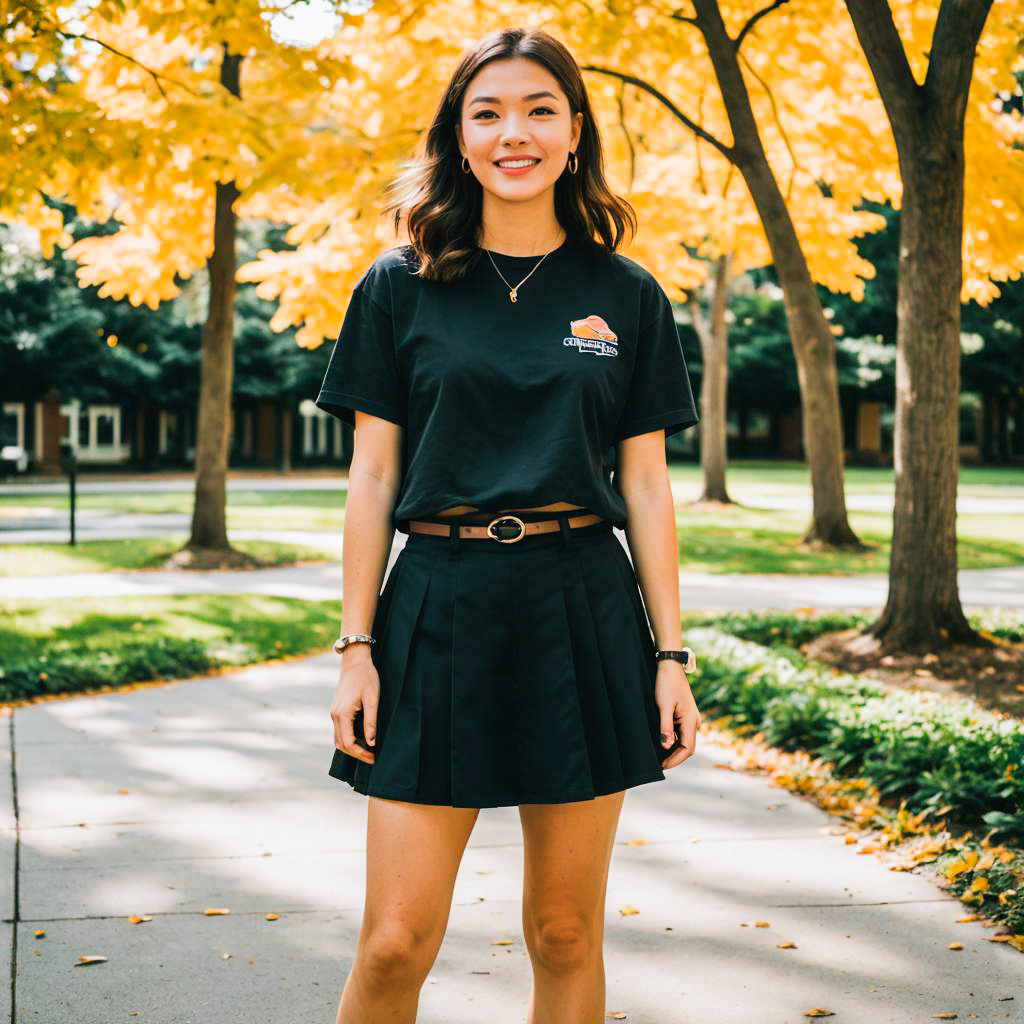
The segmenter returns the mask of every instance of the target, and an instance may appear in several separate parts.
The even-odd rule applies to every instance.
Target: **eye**
[[[536,113],[539,111],[545,112],[549,114],[554,114],[555,112],[551,107],[538,107],[531,110],[531,113]],[[472,117],[473,120],[482,119],[483,115],[493,113],[493,111],[483,110]]]

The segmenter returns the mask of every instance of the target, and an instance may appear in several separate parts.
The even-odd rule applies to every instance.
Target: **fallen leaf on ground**
[[[230,914],[230,908],[222,908],[208,907],[203,909],[203,914],[208,916],[219,915],[225,915]]]
[[[796,948],[796,944],[791,940],[782,940],[777,944],[777,948],[783,949],[792,948]]]
[[[106,956],[96,955],[85,955],[76,957],[77,963],[73,966],[80,966],[89,964],[106,962],[108,958]]]
[[[147,922],[152,920],[152,915],[131,915],[128,920],[130,924],[137,924]]]
[[[961,950],[964,948],[962,944],[958,942],[953,942],[948,944],[948,948],[951,950]]]
[[[44,929],[37,929],[34,934],[35,938],[39,939],[45,937],[46,933]]]
[[[835,1015],[832,1011],[826,1009],[814,1007],[810,1009],[802,1015],[806,1017],[825,1017]]]
[[[635,907],[631,905],[627,905],[619,909],[620,915],[627,916],[625,915],[639,914],[639,910]]]
[[[638,846],[647,844],[648,840],[644,839],[635,839],[627,842],[627,845],[631,845]]]
[[[969,914],[956,919],[956,923],[970,922],[978,920],[978,914]]]
[[[755,921],[754,923],[755,927],[765,928],[770,927],[770,923],[767,921]]]
[[[613,1019],[617,1020],[626,1019],[626,1013],[622,1012],[611,1011],[606,1014],[608,1019]]]
[[[958,1014],[955,1012],[944,1012],[940,1013],[934,1014],[932,1016],[933,1019],[949,1020],[958,1019]]]
[[[498,940],[492,940],[491,945],[513,945],[515,940],[511,939],[500,939]]]
[[[265,915],[265,919],[269,921],[279,920],[279,915],[273,912],[269,912]]]

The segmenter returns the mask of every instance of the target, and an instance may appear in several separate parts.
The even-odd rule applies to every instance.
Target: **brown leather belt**
[[[476,539],[490,539],[503,543],[514,543],[526,535],[551,532],[559,529],[558,519],[550,519],[533,522],[525,522],[516,516],[509,514],[496,517],[485,525],[461,525],[457,526],[459,538]],[[438,522],[418,521],[408,521],[409,531],[446,536],[450,536],[450,525]],[[582,515],[567,517],[567,523],[570,528],[591,525],[604,521],[600,515],[590,513]]]

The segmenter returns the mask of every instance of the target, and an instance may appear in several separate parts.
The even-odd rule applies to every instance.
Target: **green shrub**
[[[864,627],[879,618],[876,613],[841,611],[818,612],[812,617],[799,616],[790,611],[774,610],[706,615],[688,614],[686,619],[695,624],[713,626],[740,638],[773,647],[782,645],[796,649],[826,633]],[[975,629],[982,629],[1002,639],[1013,642],[1024,642],[1024,609],[995,606],[977,609],[965,615]]]
[[[950,820],[969,828],[988,826],[997,838],[1020,845],[1024,840],[1024,726],[1014,718],[985,710],[970,699],[892,689],[868,678],[834,672],[829,667],[809,663],[708,627],[690,627],[686,637],[701,654],[700,671],[691,677],[691,686],[700,709],[729,715],[733,721],[763,732],[767,742],[787,750],[804,750],[833,764],[837,774],[864,777],[895,801],[904,801],[911,812],[948,807]]]
[[[218,663],[208,654],[204,644],[195,639],[157,636],[150,639],[128,640],[111,649],[54,650],[0,668],[0,700],[16,700],[39,694],[72,692],[107,685],[115,686],[143,680],[185,677],[207,671]]]

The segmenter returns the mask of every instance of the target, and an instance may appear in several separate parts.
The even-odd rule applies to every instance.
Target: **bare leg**
[[[353,965],[342,992],[336,1024],[411,1024],[415,1022],[420,990],[435,960],[448,923],[454,885],[463,853],[480,810],[429,805],[369,797],[367,836],[367,879],[363,919]]]
[[[523,913],[524,935],[533,968],[534,983],[526,1024],[600,1024],[604,1021],[605,981],[603,954],[605,899],[610,859],[625,791],[620,791],[590,800],[563,804],[520,804],[525,850]]]

